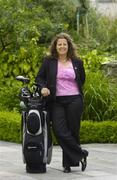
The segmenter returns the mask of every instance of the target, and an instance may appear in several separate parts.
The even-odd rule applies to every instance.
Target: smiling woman
[[[67,59],[68,45],[67,40],[63,38],[64,39],[60,38],[62,39],[58,39],[56,47],[57,51],[57,52],[59,55],[59,61],[66,62],[67,60]]]
[[[46,57],[39,71],[36,79],[37,83],[40,87],[42,96],[46,96],[48,100],[47,105],[47,109],[50,115],[50,119],[52,120],[52,126],[57,140],[62,149],[63,153],[63,159],[62,164],[64,168],[64,172],[67,173],[71,172],[71,166],[79,166],[79,163],[81,163],[82,171],[84,171],[86,167],[87,158],[88,154],[88,151],[81,148],[80,143],[79,133],[80,129],[80,123],[81,117],[83,110],[83,96],[82,87],[85,81],[85,73],[83,63],[83,61],[78,58],[76,54],[75,47],[73,41],[69,35],[65,33],[61,33],[56,35],[51,44],[50,49],[50,56]]]

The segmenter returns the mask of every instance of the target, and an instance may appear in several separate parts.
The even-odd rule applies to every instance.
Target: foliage
[[[12,82],[11,84],[11,80],[7,80],[7,84],[5,86],[1,85],[0,88],[0,98],[1,96],[0,100],[1,98],[0,103],[0,109],[3,110],[9,111],[7,110],[14,111],[19,111],[20,107],[19,106],[19,91],[21,87],[21,84],[16,82],[15,83],[15,78]]]
[[[0,18],[0,60],[0,77],[2,81],[6,83],[6,78],[14,78],[16,75],[21,74],[29,76],[31,79],[34,78],[37,73],[39,67],[42,59],[45,53],[47,44],[56,33],[67,30],[69,28],[69,24],[72,22],[71,20],[74,15],[74,5],[69,6],[67,1],[64,2],[60,0],[58,1],[51,0],[47,1],[47,0],[40,1],[36,0],[35,1],[29,0],[26,1],[18,0],[2,1],[0,3],[0,9],[1,13]]]
[[[79,7],[77,9],[77,30],[80,35],[85,38],[87,38],[88,32],[87,16],[87,14],[89,10],[89,6],[90,8],[89,4],[89,0],[79,0]]]
[[[117,27],[117,19],[113,20],[111,25],[110,32],[109,44],[108,51],[115,53],[117,53],[117,29],[116,31]]]
[[[87,50],[91,50],[95,48],[96,49],[100,50],[104,52],[117,53],[117,30],[116,32],[117,26],[117,18],[110,19],[110,17],[105,16],[96,11],[94,8],[90,7],[88,10],[87,17],[87,35],[84,39],[80,34],[79,39],[79,44],[80,44],[82,48],[86,48]]]
[[[25,0],[27,1],[19,0],[12,0],[6,1],[0,0],[0,12],[1,10],[0,19],[0,80],[1,78],[0,85],[0,98],[1,96],[0,108],[12,110],[13,109],[18,109],[18,104],[19,102],[17,97],[20,86],[15,80],[15,77],[20,74],[29,77],[32,83],[33,82],[40,66],[44,55],[45,55],[47,49],[46,47],[54,35],[59,32],[67,30],[69,28],[69,24],[72,22],[71,20],[74,15],[74,6],[66,1],[44,0],[43,1],[39,0]]]
[[[112,84],[98,71],[100,68],[102,62],[107,61],[111,58],[110,53],[117,53],[117,33],[116,29],[117,25],[117,19],[110,19],[103,16],[87,5],[88,0],[76,1],[86,7],[88,35],[84,38],[82,34],[78,34],[76,27],[77,21],[76,15],[77,13],[77,8],[73,0],[68,0],[25,0],[11,0],[7,1],[1,0],[0,4],[0,73],[0,98],[1,96],[0,107],[1,109],[14,110],[18,110],[19,108],[18,92],[21,85],[15,81],[15,77],[20,74],[28,77],[31,79],[31,83],[33,82],[40,66],[42,62],[43,56],[46,54],[48,45],[53,36],[61,31],[68,32],[71,34],[77,45],[81,57],[84,61],[87,77],[85,88],[85,101],[86,105],[85,108],[84,119],[95,118],[93,120],[116,119],[116,112],[117,106],[116,99],[117,95],[116,87]],[[105,51],[109,56],[105,55]]]
[[[30,7],[25,7],[20,1],[16,0],[17,1],[8,1],[6,2],[0,1],[1,8],[0,27],[1,27],[0,32],[0,48],[1,52],[0,57],[1,61],[0,62],[0,76],[4,84],[5,83],[7,82],[7,78],[11,79],[15,78],[16,75],[20,74],[29,75],[29,77],[33,77],[36,72],[37,74],[37,69],[39,65],[39,59],[42,58],[43,54],[45,48],[37,45],[37,40],[38,40],[40,36],[40,32],[38,29],[41,25],[43,21],[43,25],[46,24],[47,18],[46,16],[43,20],[41,17],[45,14],[44,10],[40,7],[36,7],[29,8]],[[32,12],[32,8],[33,8],[33,14]],[[33,15],[38,15],[36,16]]]
[[[98,70],[97,72],[87,72],[87,77],[84,89],[84,101],[85,103],[84,108],[83,119],[91,120],[92,119],[94,121],[102,121],[108,119],[112,120],[116,120],[117,116],[117,104],[115,96],[116,98],[117,96],[117,88],[114,84],[109,82],[109,81],[102,72]]]
[[[86,121],[82,121],[81,124],[80,136],[82,145],[84,143],[117,143],[117,121],[108,121],[98,122]],[[1,112],[0,113],[0,140],[10,141],[13,142],[21,143],[21,128],[20,130],[21,124],[21,118],[19,113],[13,112],[9,112],[3,111]],[[58,144],[53,134],[53,141],[56,146]]]
[[[104,62],[110,61],[109,60],[110,56],[109,59],[107,56],[100,54],[100,52],[95,49],[91,51],[90,51],[86,54],[81,56],[82,60],[83,58],[84,64],[86,69],[92,71],[96,71],[100,69],[101,68],[101,64]]]
[[[59,25],[61,22],[61,25],[64,24],[67,26],[69,27],[67,28],[72,28],[74,24],[73,20],[75,17],[76,8],[74,4],[71,0],[63,0],[65,1],[59,0],[38,0],[40,1],[36,1],[40,3],[48,14],[48,15],[52,21],[54,24],[55,22],[56,29],[58,24]],[[60,30],[59,33],[62,30],[59,26]]]
[[[1,112],[0,113],[0,139],[3,140],[14,142],[19,142],[17,143],[21,142],[20,136],[20,132],[21,120],[20,114],[19,114],[15,112],[11,112],[3,111]]]
[[[83,121],[81,124],[81,129],[80,133],[81,143],[117,143],[117,121],[109,121],[97,122],[87,121]]]
[[[88,120],[93,119],[93,121],[102,121],[108,119],[112,120],[116,120],[117,115],[117,104],[116,100],[117,94],[117,88],[114,83],[112,83],[110,79],[107,77],[105,75],[102,71],[101,68],[101,63],[109,61],[113,58],[113,56],[108,57],[106,54],[105,56],[98,51],[96,50],[92,50],[94,51],[91,51],[85,55],[82,55],[81,58],[83,59],[86,71],[86,82],[84,88],[84,98],[85,104],[84,108],[83,119],[87,119]]]

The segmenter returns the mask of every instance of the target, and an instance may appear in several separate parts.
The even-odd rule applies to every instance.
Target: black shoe
[[[89,151],[82,149],[84,150],[82,150],[84,154],[84,158],[80,161],[82,166],[81,169],[82,171],[86,171],[85,170],[87,166],[87,157],[89,153],[87,152]]]
[[[87,166],[87,158],[85,156],[81,161],[81,166],[82,164],[81,169],[82,171],[86,171],[85,170]]]
[[[69,167],[64,167],[63,172],[66,173],[70,173],[71,172],[71,168]]]

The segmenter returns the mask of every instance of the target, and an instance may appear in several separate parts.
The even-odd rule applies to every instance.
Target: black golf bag
[[[36,85],[35,88],[32,93],[29,88],[26,86],[21,89],[20,94],[20,105],[22,109],[22,148],[23,160],[25,164],[26,162],[26,171],[30,173],[42,173],[46,172],[46,164],[49,164],[51,160],[52,152],[52,144],[51,137],[48,114],[45,108],[45,101],[41,98],[39,94],[38,88]],[[24,83],[28,83],[29,79],[22,76],[17,76],[16,79],[21,81]]]

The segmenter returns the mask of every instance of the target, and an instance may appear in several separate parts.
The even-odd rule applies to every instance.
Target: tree
[[[56,1],[54,0],[14,0],[10,0],[6,1],[2,0],[0,2],[0,49],[0,92],[1,96],[7,98],[2,99],[2,105],[4,99],[4,104],[12,106],[14,103],[8,103],[8,99],[14,102],[14,93],[18,92],[19,87],[15,81],[15,77],[20,74],[29,77],[33,81],[41,63],[42,58],[46,52],[46,48],[47,44],[52,38],[56,33],[63,31],[67,31],[72,21],[73,14],[72,13],[72,7],[65,3],[61,0]]]
[[[82,34],[80,35],[87,38],[88,36],[88,20],[87,15],[89,8],[89,0],[78,0],[79,4],[79,6],[77,8],[77,26],[80,26],[76,28],[79,28],[77,29],[78,33]]]

